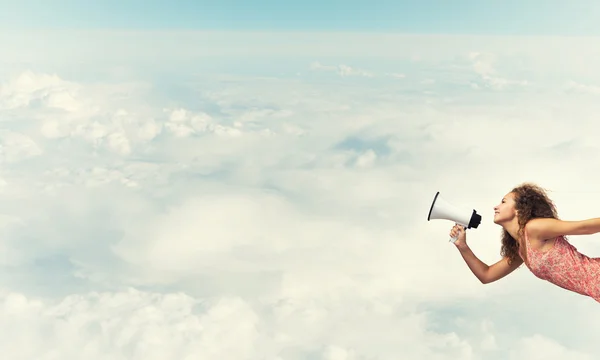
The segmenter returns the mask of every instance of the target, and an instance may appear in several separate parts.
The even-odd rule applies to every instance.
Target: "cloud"
[[[373,71],[369,71],[344,64],[332,65],[325,65],[318,61],[313,61],[310,65],[310,70],[315,71],[336,73],[339,76],[344,78],[348,77],[381,78],[388,78],[400,80],[406,78],[406,74],[397,72],[388,72],[378,73]]]
[[[96,88],[67,81],[55,75],[26,71],[4,82],[0,90],[0,106],[4,108],[9,116],[27,118],[39,128],[35,133],[36,140],[22,140],[19,144],[26,144],[22,141],[29,141],[29,148],[34,149],[42,141],[69,138],[83,139],[94,149],[106,149],[114,153],[127,154],[132,152],[133,143],[144,143],[159,135],[163,128],[152,119],[145,118],[143,114],[131,113],[119,106],[116,97],[122,94],[112,92],[110,88]],[[13,139],[17,136],[25,139],[26,134],[13,134]],[[32,150],[29,152],[38,153],[42,150]],[[107,99],[113,103],[106,104]]]
[[[260,334],[260,318],[250,305],[237,297],[223,298],[218,300],[201,302],[182,293],[156,294],[130,289],[114,293],[91,293],[69,296],[57,303],[49,303],[27,297],[19,293],[8,293],[0,303],[0,318],[3,324],[13,329],[0,340],[0,349],[16,358],[49,358],[53,357],[68,358],[83,356],[89,359],[161,359],[166,356],[180,358],[201,357],[229,359],[250,359],[257,354],[255,343]],[[270,350],[262,349],[267,356]],[[37,346],[25,346],[34,342]]]
[[[77,98],[78,85],[63,80],[55,74],[36,74],[31,71],[26,71],[0,87],[0,97],[2,100],[0,107],[4,109],[11,109],[32,106],[30,107],[44,106],[49,108],[53,108],[69,112],[73,112],[79,110],[81,104],[78,103]]]
[[[11,163],[18,162],[23,160],[41,155],[43,151],[38,144],[36,144],[29,136],[15,132],[5,130],[5,131],[0,132],[0,160],[4,163]]]
[[[569,73],[546,88],[534,79],[528,92],[501,79],[523,79],[550,63],[542,61],[554,47],[541,45],[527,57],[510,55],[514,45],[524,50],[523,40],[508,41],[437,37],[394,38],[403,46],[388,47],[359,36],[369,59],[339,45],[327,50],[333,57],[290,47],[275,67],[270,46],[241,66],[234,56],[239,49],[226,44],[212,47],[216,58],[201,63],[166,39],[188,39],[162,34],[151,67],[143,54],[151,51],[111,53],[101,62],[84,62],[72,68],[72,61],[53,53],[1,79],[0,188],[0,321],[13,330],[0,341],[0,351],[25,358],[85,356],[90,359],[136,359],[200,357],[226,359],[501,359],[532,356],[531,349],[547,344],[555,355],[584,358],[596,355],[595,302],[536,279],[524,267],[497,283],[480,285],[448,239],[449,223],[424,218],[436,191],[457,204],[475,208],[484,216],[481,228],[468,230],[469,245],[488,265],[499,259],[499,228],[490,223],[492,208],[509,188],[523,181],[537,181],[551,189],[563,218],[587,218],[594,212],[594,156],[598,149],[595,99],[565,91],[565,85],[581,77]],[[404,73],[402,81],[373,78],[350,86],[336,78],[286,76],[304,68],[308,58],[325,58],[332,64],[368,64],[370,75]],[[316,69],[342,76],[362,76],[367,73],[355,68],[315,63]],[[593,238],[575,237],[572,241],[585,254],[600,252]],[[504,91],[485,92],[468,89],[475,73],[477,84]],[[482,49],[464,66],[471,47]],[[168,48],[174,51],[164,63],[158,60]],[[56,47],[70,47],[71,36]],[[586,329],[572,338],[572,329]]]
[[[314,70],[327,71],[331,71],[335,72],[342,77],[353,76],[372,77],[373,75],[372,73],[362,70],[354,68],[344,64],[336,65],[323,65],[319,62],[315,62],[311,63],[310,69]]]
[[[533,359],[564,359],[564,358],[585,360],[594,358],[592,355],[568,349],[565,347],[552,340],[536,334],[536,335],[522,339],[518,344],[515,350],[511,351],[511,359],[520,359],[524,358]]]
[[[600,86],[580,83],[573,81],[569,81],[565,86],[567,91],[571,91],[577,93],[585,93],[589,94],[596,95],[600,94]]]
[[[389,73],[388,75],[394,78],[401,79],[405,78],[406,76],[405,74],[399,73]]]
[[[511,80],[497,75],[497,72],[493,64],[493,57],[488,54],[484,54],[477,52],[472,52],[467,56],[472,63],[473,70],[479,75],[483,83],[482,85],[497,90],[501,90],[511,86],[526,86],[530,83],[526,80]],[[481,85],[477,83],[472,83],[472,87],[476,89]]]
[[[49,302],[12,292],[4,295],[0,304],[0,320],[13,330],[0,340],[0,349],[16,358],[71,357],[83,356],[90,359],[160,359],[166,356],[181,358],[202,357],[232,359],[315,357],[329,359],[363,359],[375,356],[384,359],[391,359],[399,354],[411,358],[425,357],[439,359],[468,358],[472,357],[472,347],[454,334],[440,334],[424,331],[425,319],[423,315],[409,314],[401,310],[392,311],[383,304],[378,308],[343,307],[336,309],[326,307],[333,304],[315,302],[303,303],[291,301],[257,304],[235,296],[223,296],[211,299],[197,299],[180,292],[158,293],[137,290],[129,288],[116,292],[93,292],[68,296],[59,301]],[[354,326],[359,326],[372,335],[363,335],[332,325],[344,319]],[[381,323],[393,331],[382,334],[376,331]],[[34,342],[37,346],[23,346]],[[270,310],[265,313],[264,306],[268,306]]]

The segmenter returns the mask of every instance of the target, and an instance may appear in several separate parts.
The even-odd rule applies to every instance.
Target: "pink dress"
[[[550,282],[560,287],[593,298],[600,303],[600,258],[591,258],[581,253],[562,236],[557,237],[553,247],[549,250],[545,251],[538,250],[531,248],[526,231],[525,234],[527,258],[526,265],[535,276],[539,278]]]

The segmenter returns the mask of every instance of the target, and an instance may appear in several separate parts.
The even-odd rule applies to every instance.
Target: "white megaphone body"
[[[437,192],[431,205],[428,216],[428,222],[432,219],[441,219],[453,221],[457,224],[462,225],[464,229],[471,228],[477,228],[481,222],[481,217],[474,209],[470,210],[465,208],[460,208],[449,203],[440,196],[440,192]],[[457,237],[450,238],[450,241],[454,243],[457,239]]]

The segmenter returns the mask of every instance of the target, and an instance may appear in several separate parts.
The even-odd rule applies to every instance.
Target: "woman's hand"
[[[460,249],[464,249],[467,248],[466,235],[465,230],[462,225],[455,224],[452,228],[450,232],[450,237],[454,238],[458,236],[457,240],[454,243],[455,246]]]

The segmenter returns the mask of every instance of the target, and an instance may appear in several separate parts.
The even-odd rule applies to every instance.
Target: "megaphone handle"
[[[450,237],[449,241],[453,243],[455,243],[457,241],[458,237],[458,236],[454,237]],[[464,226],[462,226],[465,231],[466,229],[466,227]]]

